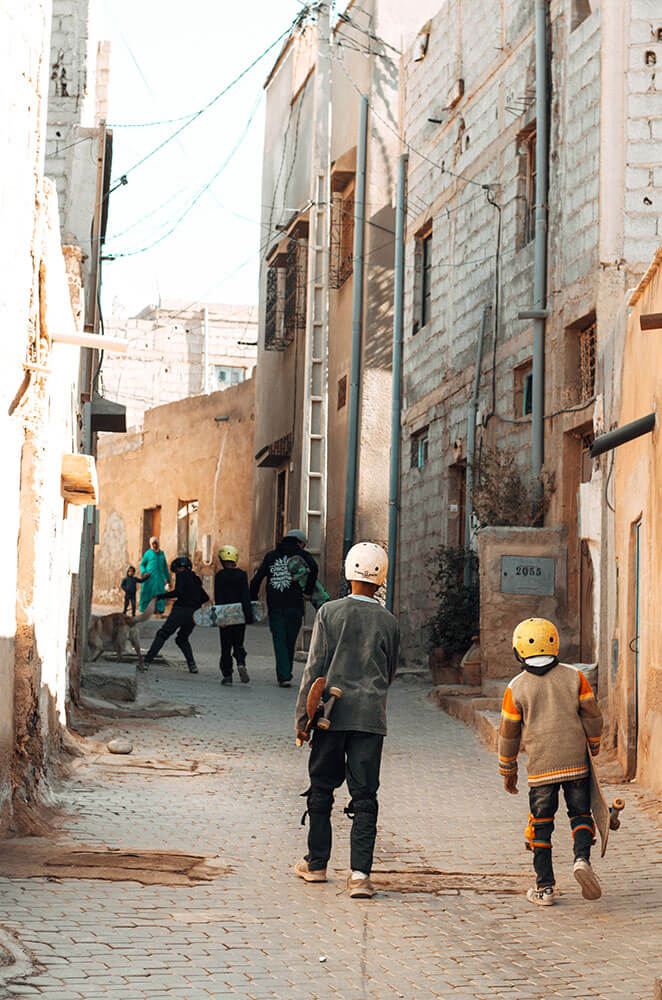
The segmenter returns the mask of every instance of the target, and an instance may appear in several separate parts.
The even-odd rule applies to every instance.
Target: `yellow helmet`
[[[546,656],[557,657],[559,652],[559,636],[556,626],[550,621],[540,618],[529,618],[519,623],[514,630],[512,643],[515,654],[519,660],[524,661],[531,657]]]
[[[223,562],[230,562],[235,563],[238,561],[239,555],[237,548],[231,545],[224,545],[219,552],[219,559]]]

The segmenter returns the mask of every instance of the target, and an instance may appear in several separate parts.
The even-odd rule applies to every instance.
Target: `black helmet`
[[[186,555],[179,556],[172,560],[170,567],[171,572],[175,572],[179,569],[192,569],[192,564],[191,559]]]

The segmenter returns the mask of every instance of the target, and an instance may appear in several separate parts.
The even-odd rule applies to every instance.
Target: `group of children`
[[[351,548],[345,562],[345,577],[351,589],[349,596],[323,604],[317,612],[307,661],[295,709],[295,726],[299,741],[308,741],[306,699],[315,680],[326,678],[326,688],[339,687],[343,693],[330,714],[329,729],[313,728],[308,770],[310,783],[305,793],[309,823],[307,854],[295,865],[294,873],[308,883],[326,883],[332,838],[331,815],[335,791],[346,780],[351,800],[345,811],[351,818],[349,896],[368,899],[376,892],[370,878],[377,829],[379,773],[386,726],[386,698],[397,669],[399,637],[398,621],[374,596],[386,579],[388,558],[381,546],[364,541]],[[547,907],[555,902],[551,837],[562,788],[573,835],[574,875],[587,899],[599,899],[602,889],[589,860],[596,829],[591,812],[588,754],[598,754],[603,721],[591,687],[582,672],[559,662],[559,634],[552,622],[532,617],[518,624],[513,635],[513,652],[522,670],[507,686],[503,699],[499,737],[499,768],[507,792],[517,795],[518,755],[523,747],[528,755],[529,821],[526,832],[527,846],[532,850],[536,884],[526,894],[531,903]],[[242,683],[249,683],[243,637],[253,617],[248,577],[237,565],[239,554],[235,546],[224,545],[219,552],[221,567],[214,579],[214,604],[241,604],[245,623],[220,627],[222,684],[232,684],[233,658]],[[144,662],[150,663],[168,637],[174,633],[191,672],[197,672],[188,638],[193,629],[193,612],[209,599],[187,556],[177,558],[170,566],[176,577],[174,591],[164,596],[176,599],[171,613],[156,635]],[[131,603],[135,614],[136,575],[132,566],[122,582],[126,607]]]

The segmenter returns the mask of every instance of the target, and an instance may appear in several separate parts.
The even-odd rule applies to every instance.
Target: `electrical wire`
[[[53,158],[60,155],[61,153],[82,143],[90,141],[97,136],[86,136],[81,138],[80,138],[73,142],[61,147],[59,147],[55,150],[49,153],[45,154],[45,159]]]

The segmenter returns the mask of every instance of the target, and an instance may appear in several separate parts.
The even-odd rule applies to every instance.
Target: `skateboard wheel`
[[[614,799],[612,808],[618,811],[622,811],[625,806],[625,801],[621,798]]]
[[[325,731],[330,728],[330,720],[326,718],[320,718],[317,723],[317,727]]]
[[[331,686],[328,690],[328,694],[337,698],[341,698],[342,694],[342,689],[336,686]]]

